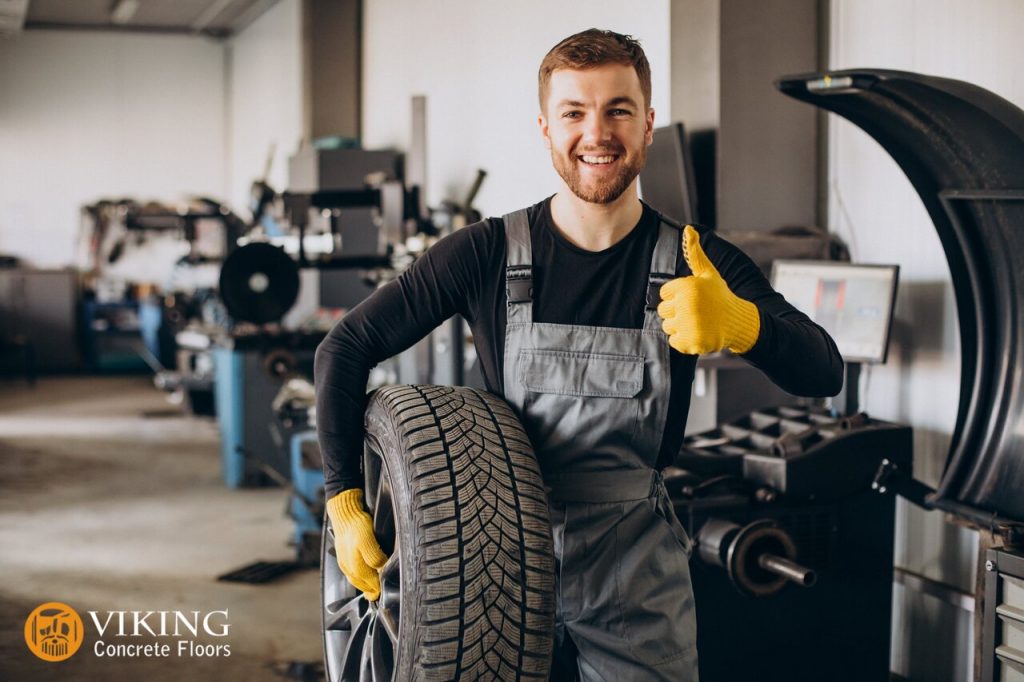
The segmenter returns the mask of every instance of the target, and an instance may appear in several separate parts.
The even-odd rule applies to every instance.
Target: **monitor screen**
[[[640,191],[644,201],[670,219],[683,224],[691,224],[700,222],[696,204],[697,195],[692,161],[687,144],[686,135],[682,123],[674,123],[654,130],[652,143],[647,152],[647,161],[640,173]]]
[[[844,360],[852,362],[884,363],[886,358],[898,276],[898,265],[856,265],[840,262],[797,260],[775,260],[772,271],[772,286],[794,306],[806,314],[832,336]]]

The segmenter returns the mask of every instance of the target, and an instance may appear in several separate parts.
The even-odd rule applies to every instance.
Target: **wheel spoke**
[[[360,622],[366,615],[367,608],[366,600],[360,593],[334,612],[331,608],[332,605],[328,605],[324,622],[325,630],[356,630]]]
[[[343,663],[342,670],[342,680],[363,679],[363,662],[366,657],[367,641],[371,618],[368,612],[361,620],[348,639],[342,658]]]
[[[324,526],[324,530],[326,534],[326,541],[324,545],[326,550],[326,554],[332,557],[336,557],[337,555],[335,544],[335,537],[333,528],[328,516]]]
[[[374,627],[371,631],[369,644],[371,648],[371,666],[375,682],[391,679],[393,674],[393,655],[392,640],[385,627],[386,618],[383,613],[378,612]]]
[[[385,564],[380,570],[380,577],[382,581],[393,585],[396,589],[399,585],[400,557],[397,546],[392,551]]]
[[[322,557],[322,593],[325,615],[334,614],[337,610],[360,594],[351,584],[341,571],[333,547],[325,543],[326,551]]]
[[[397,649],[398,645],[398,612],[397,607],[393,610],[389,608],[382,608],[378,610],[377,619],[385,632],[390,642],[392,649]]]
[[[371,647],[371,638],[367,629],[367,634],[361,639],[360,644],[361,648],[359,658],[359,674],[358,679],[362,682],[375,682],[373,675],[372,664],[370,653]]]
[[[377,618],[389,639],[392,650],[398,650],[398,640],[401,596],[400,553],[397,547],[381,571],[381,583],[382,587],[380,599],[377,605]]]

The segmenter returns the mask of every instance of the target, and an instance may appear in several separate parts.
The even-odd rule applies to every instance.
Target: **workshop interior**
[[[690,540],[700,677],[705,682],[764,680],[1024,682],[1024,407],[1019,368],[1024,361],[1024,101],[1024,5],[1014,1],[682,0],[499,3],[474,0],[0,0],[0,679],[411,680],[414,631],[396,629],[401,608],[430,602],[432,582],[397,578],[391,599],[367,603],[339,572],[328,527],[313,378],[315,350],[345,315],[453,232],[552,195],[557,179],[537,128],[536,73],[541,57],[562,37],[595,25],[635,36],[651,61],[655,131],[639,181],[642,200],[679,224],[704,224],[748,254],[776,291],[830,333],[846,363],[843,390],[831,399],[788,395],[740,356],[724,351],[698,358],[683,446],[663,476],[675,512]],[[391,552],[431,530],[406,526],[393,477],[424,475],[379,456],[381,432],[415,391],[485,389],[470,325],[457,315],[370,372],[366,470],[369,509]]]

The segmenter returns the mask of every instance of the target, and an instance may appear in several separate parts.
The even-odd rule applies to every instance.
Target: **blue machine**
[[[228,348],[219,347],[214,349],[215,375],[214,388],[217,417],[221,436],[220,442],[221,446],[222,471],[226,485],[230,488],[239,488],[246,484],[246,475],[244,439],[243,360],[242,355]]]
[[[222,340],[213,349],[215,372],[214,392],[221,438],[221,451],[224,480],[229,488],[251,487],[287,483],[291,474],[288,450],[291,427],[282,430],[274,428],[277,421],[272,402],[290,375],[312,376],[313,350],[324,334],[283,334],[276,337],[264,335],[250,338],[238,336]]]
[[[294,539],[298,563],[318,566],[320,559],[320,544],[325,503],[324,498],[324,483],[325,479],[322,468],[322,460],[317,439],[316,431],[312,429],[295,433],[291,438],[290,456],[291,467],[292,495],[290,503],[290,513],[295,522]]]

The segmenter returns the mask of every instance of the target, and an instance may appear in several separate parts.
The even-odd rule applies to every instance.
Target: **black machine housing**
[[[958,415],[943,477],[929,504],[1016,539],[1024,514],[1024,395],[1019,389],[1019,368],[1024,360],[1024,271],[1020,261],[1024,247],[1024,111],[990,91],[962,81],[891,70],[857,69],[784,77],[775,84],[785,94],[843,116],[877,140],[906,173],[931,217],[947,259],[958,310],[961,348],[961,377]]]
[[[709,431],[687,437],[674,465],[666,471],[666,483],[677,514],[698,547],[691,568],[696,605],[700,675],[707,682],[747,679],[794,682],[804,680],[887,680],[890,648],[895,497],[872,486],[881,464],[887,461],[907,472],[912,468],[912,431],[909,427],[873,419],[862,413],[844,417],[816,407],[785,406],[757,410]],[[784,571],[765,569],[764,557],[782,558]]]

